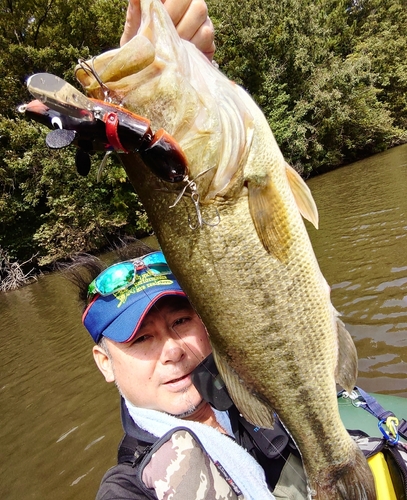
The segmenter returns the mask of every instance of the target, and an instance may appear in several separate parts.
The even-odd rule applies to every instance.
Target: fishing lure
[[[86,176],[90,169],[90,153],[98,151],[109,152],[113,151],[125,153],[134,152],[139,153],[143,161],[155,175],[166,182],[175,183],[188,180],[188,168],[186,156],[174,138],[163,129],[158,130],[155,134],[152,132],[149,120],[111,103],[87,97],[61,78],[48,73],[39,73],[31,76],[27,81],[28,90],[36,99],[19,107],[19,112],[51,129],[46,138],[47,146],[53,149],[60,149],[73,144],[78,148],[75,159],[76,167],[79,174]]]

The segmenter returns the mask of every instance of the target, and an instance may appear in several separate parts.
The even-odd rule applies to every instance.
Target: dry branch
[[[37,256],[35,255],[29,259],[22,263],[15,262],[11,262],[7,252],[0,247],[0,292],[4,292],[14,290],[29,283],[29,282],[38,279],[33,274],[35,270],[34,268],[26,273],[23,270],[23,266],[33,260]]]

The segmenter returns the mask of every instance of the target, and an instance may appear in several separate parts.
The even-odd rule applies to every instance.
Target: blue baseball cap
[[[123,343],[131,341],[135,336],[145,317],[153,305],[161,298],[167,296],[174,296],[187,297],[172,273],[153,273],[147,268],[138,273],[137,279],[132,285],[125,289],[107,296],[96,294],[84,312],[82,322],[96,343],[100,341],[103,336],[117,342]]]

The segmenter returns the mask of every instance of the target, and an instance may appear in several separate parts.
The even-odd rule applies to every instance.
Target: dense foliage
[[[45,144],[46,129],[24,119],[16,110],[17,106],[32,99],[25,87],[25,79],[33,73],[46,71],[57,75],[74,84],[73,69],[79,57],[83,58],[117,46],[127,6],[126,0],[2,0],[0,27],[0,190],[0,247],[7,250],[9,256],[23,260],[38,252],[40,265],[65,257],[74,251],[90,251],[102,248],[118,236],[144,234],[148,229],[148,221],[123,169],[110,161],[100,183],[96,183],[96,172],[103,157],[94,158],[90,175],[84,179],[76,173],[73,150],[49,151]]]
[[[248,3],[225,0],[209,0],[213,19],[216,27],[218,48],[216,58],[222,68],[230,78],[243,85],[263,108],[280,146],[289,162],[308,173],[346,163],[382,150],[405,140],[407,125],[407,15],[405,0],[252,0]]]
[[[230,78],[247,88],[263,109],[287,159],[304,173],[316,172],[369,155],[405,140],[407,125],[407,15],[403,0],[321,0],[314,2],[303,0],[209,0],[208,4],[217,32],[217,62]],[[47,151],[44,140],[46,132],[41,126],[26,122],[16,110],[18,105],[31,99],[23,83],[30,74],[45,71],[56,74],[73,83],[73,68],[77,60],[117,46],[125,15],[127,0],[0,0],[0,246],[10,257],[25,260],[38,253],[42,265],[64,257],[75,251],[91,251],[101,248],[117,236],[141,234],[148,230],[148,221],[121,167],[112,161],[98,184],[95,175],[101,159],[94,159],[90,175],[84,179],[75,172],[73,151]]]

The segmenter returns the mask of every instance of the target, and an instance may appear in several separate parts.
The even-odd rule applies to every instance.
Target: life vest
[[[191,441],[191,445],[185,450],[185,454],[193,453],[205,473],[205,483],[215,485],[218,489],[229,488],[228,495],[219,498],[241,499],[241,493],[221,465],[213,462],[201,445],[199,439],[190,431],[181,426],[171,430],[161,438],[157,438],[139,428],[132,420],[122,400],[122,423],[126,432],[119,447],[118,454],[118,463],[132,466],[140,484],[148,491],[148,483],[165,480],[157,477],[171,457],[171,441],[177,440],[182,432],[182,440]],[[262,429],[246,422],[234,406],[229,409],[232,429],[236,440],[263,468],[268,486],[273,493],[276,499],[287,498],[303,500],[307,497],[306,481],[298,451],[293,442],[281,424],[276,420],[275,429]],[[174,478],[175,485],[179,479]],[[195,498],[191,495],[188,500]],[[185,478],[189,471],[185,471]],[[168,487],[173,487],[172,482]],[[209,461],[212,465],[208,466]],[[161,464],[158,468],[157,463]],[[214,496],[209,498],[218,498]]]

